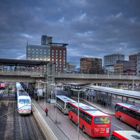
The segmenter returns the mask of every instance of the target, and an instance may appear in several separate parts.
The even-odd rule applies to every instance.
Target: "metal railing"
[[[34,77],[35,76],[40,77],[44,77],[44,73],[40,72],[36,72],[22,71],[0,71],[0,75],[11,76],[27,76]]]
[[[62,78],[66,79],[64,78],[68,79],[66,78],[73,79],[114,79],[118,80],[121,79],[126,80],[124,79],[129,80],[140,80],[140,76],[126,75],[117,75],[113,74],[115,75],[111,74],[106,75],[104,74],[73,74],[59,73],[55,73],[55,75],[52,75],[56,78]],[[13,75],[20,76],[26,76],[35,77],[33,76],[38,77],[45,77],[45,73],[41,72],[37,72],[25,71],[0,71],[0,75],[5,75],[9,76],[7,75],[15,76]]]
[[[58,73],[54,76],[57,78],[74,78],[75,80],[75,78],[79,79],[77,78],[81,79],[79,78],[84,79],[120,79],[135,80],[140,80],[140,76],[126,75],[114,75],[110,74],[112,75],[107,74],[109,75],[101,74],[70,74]]]

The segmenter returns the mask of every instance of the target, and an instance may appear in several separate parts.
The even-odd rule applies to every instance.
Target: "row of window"
[[[61,101],[58,97],[57,100],[57,104],[59,104],[63,109],[65,105],[63,101]]]
[[[27,53],[29,54],[51,54],[47,51],[41,50],[43,51],[31,51]]]
[[[59,59],[65,60],[67,58],[63,57],[53,56],[49,56],[53,59],[58,59],[61,60]]]
[[[117,105],[116,104],[115,109],[116,113],[118,111],[122,112],[132,117],[133,118],[140,120],[140,113],[134,111],[124,107]]]
[[[34,57],[28,57],[29,60],[48,60],[49,62],[49,59],[48,58],[44,58]]]
[[[58,52],[61,53],[65,53],[67,51],[63,50],[52,50],[52,53],[55,53],[53,52],[58,53]]]
[[[26,57],[30,58],[28,57],[33,58],[42,58],[40,59],[44,58],[48,58],[48,56],[38,55],[29,55]]]
[[[65,56],[65,53],[58,53],[60,52],[56,53],[52,52],[52,55],[59,56]]]
[[[92,117],[84,112],[80,110],[79,112],[80,118],[81,118],[87,122],[89,124],[93,123],[92,122]],[[69,104],[68,106],[70,111],[71,111],[78,115],[78,109],[73,106]]]

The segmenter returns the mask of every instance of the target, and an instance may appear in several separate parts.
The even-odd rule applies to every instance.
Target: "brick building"
[[[56,43],[52,42],[52,38],[51,36],[43,35],[42,34],[41,41],[41,45],[31,45],[27,44],[26,51],[26,58],[29,60],[38,60],[49,61],[53,64],[55,64],[55,68],[56,72],[63,72],[66,67],[67,59],[67,50],[66,46],[69,44],[63,43]]]
[[[98,74],[102,73],[102,59],[98,58],[81,58],[80,61],[80,71],[81,73],[90,74]]]

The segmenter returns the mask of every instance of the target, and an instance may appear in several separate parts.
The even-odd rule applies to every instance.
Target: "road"
[[[42,133],[39,129],[38,125],[37,125],[35,120],[33,116],[31,115],[22,116],[18,114],[18,112],[16,110],[16,102],[14,101],[4,101],[0,100],[0,139],[3,140],[45,140],[45,139]]]

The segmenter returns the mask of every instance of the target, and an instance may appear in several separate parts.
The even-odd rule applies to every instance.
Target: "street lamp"
[[[133,92],[135,88],[135,80],[134,82],[135,79],[133,77],[132,84],[132,88]]]
[[[80,122],[79,115],[80,114],[79,111],[79,100],[80,92],[83,90],[81,89],[74,89],[72,90],[78,93],[78,126],[77,130],[78,140],[79,140],[79,126]]]
[[[50,92],[51,96],[50,94],[50,99],[54,99],[53,94],[54,94],[55,84],[56,83],[52,83],[50,84],[51,88]]]
[[[78,91],[78,131],[77,129],[78,133],[77,131],[78,135],[78,140],[79,140],[79,97],[80,91]]]
[[[55,121],[56,125],[58,123],[57,118],[57,112],[56,101],[57,91],[53,90],[55,91],[53,91],[55,95],[54,94],[55,98],[55,105],[54,103],[55,109],[55,118],[56,116]],[[57,89],[55,87],[55,83],[54,85],[54,89]]]
[[[56,87],[55,89],[56,84],[54,83],[49,84],[51,85],[51,95],[50,102],[53,103],[54,103],[55,113],[55,123],[57,124],[58,123],[57,118],[57,114],[56,101],[57,92],[55,92]],[[54,95],[54,99],[51,97],[53,97],[52,94],[56,94]]]
[[[45,85],[45,89],[46,89],[46,84],[47,86],[48,82],[45,82],[40,80],[40,81],[37,82],[41,83]],[[46,96],[46,92],[45,90],[44,96],[44,105],[46,104],[46,100],[45,102]]]

